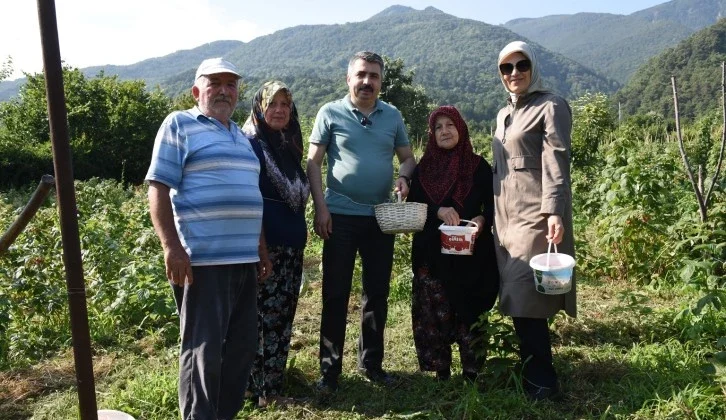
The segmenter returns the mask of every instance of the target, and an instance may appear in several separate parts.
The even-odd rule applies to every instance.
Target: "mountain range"
[[[285,81],[293,90],[298,108],[303,115],[313,116],[321,104],[346,93],[345,74],[348,59],[356,50],[372,50],[392,58],[402,58],[406,69],[415,71],[415,81],[436,104],[450,103],[458,106],[466,117],[475,122],[490,122],[507,97],[497,75],[496,60],[498,53],[508,42],[519,39],[529,42],[537,49],[545,85],[568,98],[595,91],[614,94],[643,63],[724,15],[726,0],[674,0],[627,16],[589,13],[514,20],[502,25],[491,25],[475,20],[455,17],[432,7],[418,10],[402,6],[392,6],[362,22],[330,25],[305,25],[287,28],[245,43],[238,41],[219,41],[126,66],[105,66],[82,69],[90,77],[100,72],[118,75],[120,79],[144,79],[149,87],[160,87],[171,96],[189,90],[195,69],[201,59],[212,56],[224,56],[238,65],[248,86],[248,98],[265,79],[276,78]],[[0,82],[0,100],[6,100],[16,94],[21,81]]]
[[[531,19],[515,19],[503,25],[514,32],[535,40],[548,49],[557,52],[623,84],[627,82],[640,66],[667,48],[672,47],[695,32],[714,24],[721,18],[726,17],[726,0],[674,0],[627,15],[621,15],[598,13],[581,13],[570,15],[555,15]]]
[[[619,90],[613,97],[614,102],[620,103],[622,112],[628,115],[653,113],[660,116],[673,117],[674,107],[671,77],[675,77],[678,93],[680,117],[686,119],[693,119],[704,115],[710,111],[722,109],[722,63],[726,62],[726,17],[718,22],[692,35],[677,45],[648,60],[631,79],[626,86]]]

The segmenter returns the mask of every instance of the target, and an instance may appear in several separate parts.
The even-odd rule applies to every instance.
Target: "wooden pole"
[[[30,199],[28,203],[17,218],[0,239],[0,255],[4,254],[27,225],[45,200],[49,194],[55,182],[54,178],[50,175],[43,175],[39,184]]]
[[[70,323],[74,354],[76,376],[78,389],[80,420],[98,420],[87,310],[85,285],[83,276],[71,155],[69,140],[67,114],[63,85],[63,77],[54,0],[37,0],[40,31],[42,46],[49,121],[51,136],[57,195],[59,206],[63,252],[69,303]]]

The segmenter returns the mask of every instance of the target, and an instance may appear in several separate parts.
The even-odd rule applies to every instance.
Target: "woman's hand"
[[[550,215],[547,220],[548,228],[547,237],[546,235],[547,240],[552,242],[556,245],[562,242],[564,235],[564,228],[561,216],[557,215]]]
[[[459,215],[453,207],[440,207],[437,212],[437,217],[441,220],[447,225],[452,226],[458,226],[460,222],[460,218]]]
[[[484,226],[485,222],[485,217],[481,215],[480,215],[471,219],[471,221],[476,223],[478,226],[477,233],[477,237],[480,234]]]

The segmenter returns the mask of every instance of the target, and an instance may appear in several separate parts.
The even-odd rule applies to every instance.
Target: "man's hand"
[[[332,223],[332,218],[325,204],[322,204],[319,209],[316,205],[314,224],[314,228],[315,232],[321,239],[325,240],[329,239],[329,238],[333,228]]]
[[[164,252],[164,256],[167,279],[172,284],[182,287],[186,284],[189,285],[193,283],[193,278],[190,259],[183,247],[179,238],[175,227],[172,207],[169,192],[169,187],[159,182],[150,180],[148,194],[150,214],[156,233],[160,240]]]
[[[325,145],[310,143],[308,152],[307,167],[307,174],[309,181],[311,193],[315,209],[314,228],[315,233],[322,239],[327,240],[332,232],[332,219],[325,202],[322,185],[321,166],[327,149]]]
[[[167,279],[171,284],[183,287],[185,284],[190,286],[193,282],[193,275],[189,257],[185,250],[181,247],[170,247],[164,250],[164,255]]]
[[[395,194],[400,192],[402,200],[406,198],[408,195],[409,191],[409,187],[408,183],[406,179],[402,177],[398,177],[400,178],[397,178],[394,185],[395,185],[394,190]]]

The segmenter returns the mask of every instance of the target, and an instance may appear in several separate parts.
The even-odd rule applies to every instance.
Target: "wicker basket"
[[[409,202],[400,202],[400,194],[397,203],[384,203],[375,206],[375,215],[381,231],[388,234],[417,232],[423,230],[426,221],[427,211],[427,206],[425,203]]]

